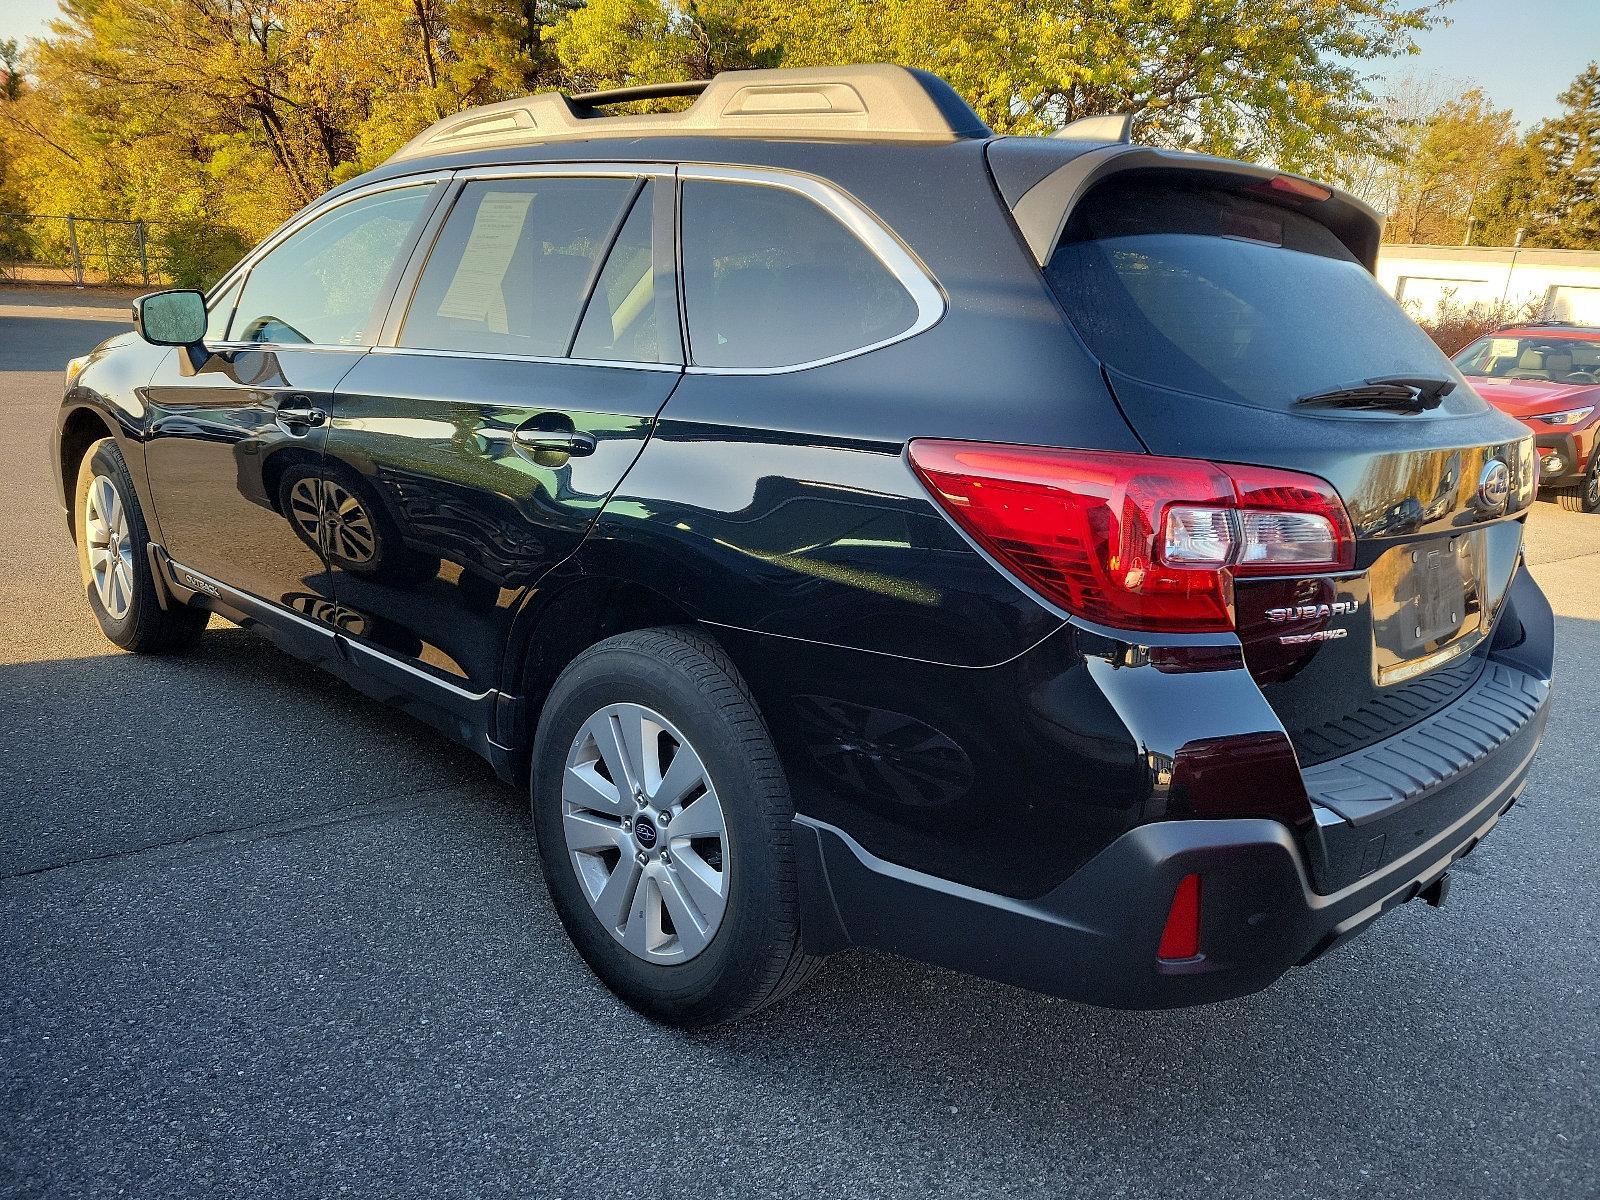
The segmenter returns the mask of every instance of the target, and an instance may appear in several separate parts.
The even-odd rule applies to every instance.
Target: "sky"
[[[1408,76],[1435,77],[1444,82],[1464,81],[1481,87],[1498,107],[1509,108],[1525,129],[1560,110],[1556,97],[1591,60],[1600,59],[1600,0],[1455,0],[1446,10],[1452,25],[1420,36],[1421,54],[1363,66],[1388,81]],[[56,10],[57,0],[0,0],[0,38],[38,36]]]

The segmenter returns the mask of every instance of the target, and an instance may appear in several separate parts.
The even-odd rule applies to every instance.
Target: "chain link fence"
[[[230,228],[198,221],[145,221],[65,215],[0,212],[0,281],[62,283],[80,286],[111,285],[207,287],[250,248],[247,238]]]

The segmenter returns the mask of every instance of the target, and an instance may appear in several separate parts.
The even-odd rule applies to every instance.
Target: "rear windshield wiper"
[[[1411,412],[1422,412],[1436,408],[1455,387],[1455,381],[1444,378],[1393,375],[1371,378],[1355,384],[1303,395],[1295,400],[1296,405],[1308,407],[1335,407],[1361,409],[1384,409]]]

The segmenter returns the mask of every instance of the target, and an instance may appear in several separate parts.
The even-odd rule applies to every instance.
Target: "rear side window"
[[[430,254],[397,341],[405,347],[544,357],[564,357],[589,287],[613,230],[638,185],[632,178],[559,178],[480,180],[464,186]]]
[[[417,185],[382,191],[343,203],[310,221],[273,248],[249,272],[229,329],[231,340],[278,344],[361,345],[377,304],[431,192],[433,185]]]
[[[693,362],[698,365],[727,368],[760,368],[792,366],[838,356],[886,341],[910,329],[918,315],[916,302],[885,264],[831,213],[801,194],[778,187],[688,179],[682,186],[681,244],[686,314]]]
[[[1079,205],[1045,271],[1048,282],[1091,350],[1113,369],[1157,386],[1268,408],[1287,409],[1300,396],[1387,374],[1455,377],[1448,360],[1328,229],[1305,215],[1236,193],[1135,182],[1102,184]]]
[[[665,307],[671,312],[671,297],[657,297],[652,234],[654,183],[647,183],[635,201],[613,245],[585,311],[572,351],[573,358],[648,363],[662,361],[658,308]]]

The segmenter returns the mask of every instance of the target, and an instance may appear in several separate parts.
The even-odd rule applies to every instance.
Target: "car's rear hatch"
[[[1070,323],[1103,366],[1108,385],[1132,427],[1153,454],[1289,469],[1329,481],[1344,501],[1356,539],[1355,570],[1338,574],[1237,579],[1233,599],[1246,662],[1289,734],[1304,768],[1346,755],[1416,724],[1458,699],[1481,675],[1496,619],[1519,560],[1523,516],[1534,491],[1532,447],[1525,429],[1478,398],[1439,350],[1381,289],[1369,273],[1377,225],[1346,197],[1265,172],[1191,160],[1174,169],[1158,163],[1115,172],[1078,168],[1047,254],[1037,236],[1030,239]],[[1365,380],[1416,380],[1366,393]]]

